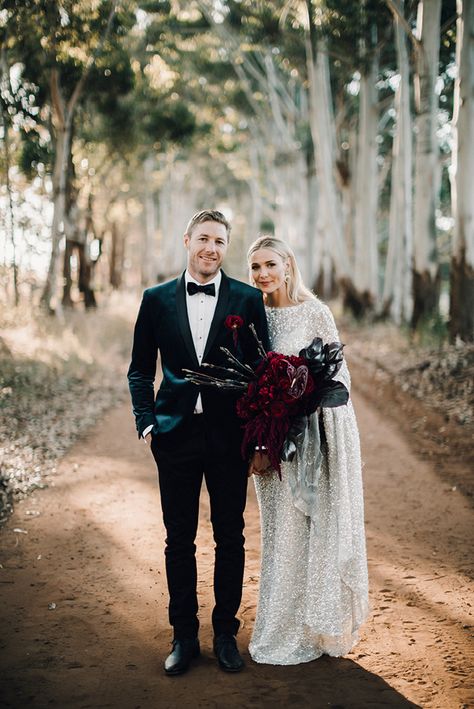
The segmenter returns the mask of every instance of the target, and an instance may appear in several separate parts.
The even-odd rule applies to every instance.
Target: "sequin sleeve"
[[[328,306],[323,303],[319,300],[315,300],[313,304],[311,301],[311,325],[313,329],[313,333],[312,337],[321,337],[324,343],[328,343],[336,341],[340,341],[339,335],[335,321],[331,311]],[[351,380],[349,372],[345,358],[338,373],[335,377],[336,380],[343,382],[350,392]]]

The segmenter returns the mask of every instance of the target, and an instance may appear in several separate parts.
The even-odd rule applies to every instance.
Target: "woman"
[[[291,665],[313,660],[324,654],[339,656],[347,653],[358,639],[357,632],[368,614],[368,591],[359,436],[351,400],[347,405],[323,410],[322,415],[326,440],[322,447],[323,457],[318,456],[319,443],[318,414],[312,414],[304,443],[292,462],[282,463],[281,479],[272,471],[266,454],[258,450],[250,463],[249,474],[253,474],[261,516],[262,558],[259,598],[256,620],[249,648],[251,656],[256,662],[279,665]],[[264,294],[272,350],[287,354],[296,354],[317,336],[328,342],[338,341],[338,333],[330,310],[304,286],[292,251],[286,243],[274,237],[262,236],[249,248],[248,257],[251,280]],[[344,362],[337,376],[349,389],[351,380]]]

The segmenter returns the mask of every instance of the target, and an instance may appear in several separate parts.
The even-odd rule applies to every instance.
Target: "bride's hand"
[[[261,476],[271,474],[273,471],[268,455],[264,452],[260,451],[255,451],[249,465],[248,475],[249,477],[254,474]]]

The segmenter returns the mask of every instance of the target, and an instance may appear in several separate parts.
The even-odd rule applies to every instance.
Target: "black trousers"
[[[215,604],[212,615],[214,634],[226,633],[237,634],[239,622],[236,616],[241,601],[245,554],[243,532],[247,485],[247,464],[242,460],[238,450],[231,451],[226,455],[216,455],[215,448],[210,443],[203,414],[194,414],[183,439],[173,445],[163,445],[154,438],[151,448],[157,464],[163,516],[166,532],[165,562],[169,594],[169,620],[174,629],[174,637],[180,639],[196,636],[199,628],[198,618],[196,552],[195,540],[198,524],[200,493],[204,476],[210,499],[211,519],[215,544],[214,588]]]

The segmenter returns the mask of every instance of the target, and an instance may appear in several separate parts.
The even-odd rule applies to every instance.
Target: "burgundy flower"
[[[287,408],[284,402],[278,400],[274,400],[271,405],[271,415],[277,418],[283,418],[287,413]]]
[[[276,352],[265,352],[255,369],[237,361],[238,371],[236,367],[236,358],[223,348],[231,364],[228,380],[206,374],[201,376],[186,369],[186,377],[197,385],[211,385],[230,390],[239,389],[244,392],[237,402],[237,414],[244,422],[242,427],[244,433],[241,447],[242,455],[247,459],[256,446],[265,446],[272,467],[280,474],[282,461],[292,460],[286,441],[293,441],[295,425],[298,430],[306,417],[316,411],[318,407],[337,407],[347,403],[349,394],[345,386],[333,378],[343,361],[342,344],[337,342],[324,345],[320,338],[314,338],[308,347],[300,351],[299,355],[286,355]],[[245,323],[239,315],[229,315],[225,320],[225,326],[231,333],[236,347],[238,331]],[[264,349],[257,337],[260,353]]]
[[[243,326],[244,322],[243,318],[238,315],[228,315],[225,320],[225,325],[228,329],[232,331],[234,347],[237,348],[238,336],[238,330]]]

